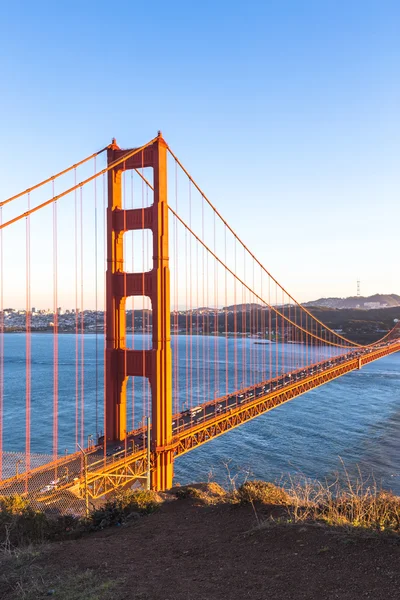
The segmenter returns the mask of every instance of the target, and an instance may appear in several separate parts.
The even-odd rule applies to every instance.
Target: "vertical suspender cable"
[[[286,372],[285,365],[285,339],[286,341],[285,332],[285,326],[286,322],[282,315],[282,347],[282,356],[281,365],[282,363],[281,369],[282,373]],[[283,288],[282,290],[282,314],[283,316],[285,310],[284,293]]]
[[[279,374],[279,317],[276,313],[275,316],[275,376],[276,378]],[[277,286],[275,283],[275,304],[277,307],[278,303],[277,290]]]
[[[53,202],[53,295],[54,316],[53,333],[53,349],[54,353],[53,378],[53,460],[57,460],[58,450],[58,305],[58,274],[57,270],[58,266],[58,258],[57,253],[58,249],[57,230],[57,202]],[[54,189],[54,180],[53,183],[53,197],[55,196]]]
[[[3,466],[3,420],[4,398],[4,283],[3,268],[4,264],[3,255],[3,230],[0,228],[0,479],[2,478]],[[2,215],[2,207],[0,207],[0,226],[3,220]]]
[[[307,333],[306,335],[306,364],[308,367],[309,361],[309,356],[308,349],[309,337]],[[305,328],[308,333],[308,316],[306,313],[306,324]]]
[[[213,397],[215,398],[219,392],[219,324],[219,311],[218,304],[219,300],[218,295],[218,289],[219,285],[218,276],[218,262],[214,259],[214,269],[215,277],[214,292],[215,298],[214,302],[215,308],[215,315],[214,320],[215,324],[214,328],[215,332],[214,359],[214,370],[215,368],[214,377],[214,392]],[[214,251],[216,254],[216,215],[214,211]]]
[[[152,250],[150,249],[150,245],[152,241],[152,237],[150,237],[150,232],[147,228],[145,231],[146,239],[146,246],[145,244],[146,252],[146,265],[148,266],[150,262],[150,257],[152,257]],[[148,409],[147,414],[150,415],[151,411],[151,392],[150,385],[147,386]],[[147,330],[150,332],[152,329],[150,321],[152,318],[152,314],[150,308],[147,313],[147,321],[148,325]],[[149,198],[149,187],[147,186],[145,187],[146,193],[146,207],[149,207],[150,203]],[[148,339],[148,349],[151,349],[152,340],[149,332]],[[150,306],[151,309],[151,303]]]
[[[78,299],[78,208],[77,191],[75,188],[74,195],[74,258],[75,266],[74,264],[75,286],[75,451],[77,450],[79,442],[79,364],[79,322]],[[74,171],[74,181],[76,186],[76,168]]]
[[[234,276],[234,310],[233,308],[234,328],[234,390],[236,391],[238,388],[238,342],[237,319],[237,280]],[[237,241],[234,237],[234,269],[235,275],[237,272]]]
[[[187,409],[191,408],[190,404],[191,400],[189,397],[189,363],[188,340],[189,333],[188,320],[188,250],[187,246],[188,242],[188,232],[185,228],[185,253],[184,251],[185,259],[185,322],[185,393],[186,397],[185,401]]]
[[[107,371],[105,367],[106,361],[106,350],[107,328],[107,317],[106,313],[107,293],[107,287],[104,281],[103,300],[104,305],[103,318],[103,328],[104,332],[103,341],[103,434],[104,438],[103,449],[103,458],[106,463],[107,449],[107,414],[106,405],[107,375]],[[103,272],[106,273],[107,267],[107,219],[106,184],[105,173],[102,176],[102,194],[103,204],[102,208],[103,222]]]
[[[149,263],[150,255],[151,257],[150,250],[149,232],[150,231],[146,230],[143,236],[143,240],[145,240],[145,253],[144,264],[147,266]],[[146,329],[149,333],[147,337],[147,349],[150,349],[152,342],[152,337],[150,334],[151,329],[150,326],[150,321],[153,317],[149,308],[146,313],[146,321],[147,325]],[[147,414],[150,415],[152,410],[151,399],[151,394],[150,385],[146,385],[147,403]],[[147,207],[149,206],[149,188],[145,185],[145,195],[144,206]],[[144,274],[143,276],[143,291],[144,289]],[[144,160],[144,156],[142,152],[143,162]],[[142,174],[144,170],[144,167],[142,167]]]
[[[263,343],[261,347],[261,378],[264,382],[266,378],[265,373],[265,318],[265,313],[264,306],[261,306],[260,318],[260,322],[261,340]],[[263,299],[263,274],[261,269],[260,274],[260,295]]]
[[[145,427],[145,415],[150,416],[149,405],[147,395],[147,388],[145,376],[146,374],[146,351],[147,347],[146,334],[146,308],[144,292],[145,281],[144,277],[145,261],[145,236],[143,232],[142,237],[142,354],[143,358],[142,363],[143,363],[142,380],[142,419],[143,427]],[[142,177],[141,199],[142,203],[142,225],[144,221],[144,210],[145,206],[144,193],[144,181]],[[143,152],[141,153],[142,163],[141,170],[143,176],[144,164]],[[146,441],[143,437],[143,449],[145,445]],[[151,435],[148,431],[146,435]]]
[[[124,261],[122,266],[123,270],[123,281],[124,311],[125,333],[124,331],[125,341],[123,352],[124,352],[124,377],[126,378],[128,373],[127,356],[128,345],[127,336],[126,310],[127,306],[126,302],[127,292],[127,262],[126,253],[127,247],[125,242],[123,250],[123,259]],[[126,165],[124,162],[123,165],[122,172],[123,182],[122,191],[123,189],[122,207],[124,210],[124,230],[125,232],[127,223],[126,220],[127,201],[126,182]],[[125,455],[127,448],[127,425],[128,421],[127,412],[128,406],[127,397],[125,396],[126,400],[125,407],[125,412],[123,419],[126,424],[124,433]]]
[[[84,417],[84,256],[83,233],[84,229],[83,222],[83,189],[81,185],[80,190],[80,235],[81,263],[80,272],[81,280],[80,284],[81,324],[81,337],[80,341],[81,357],[81,379],[80,383],[81,391],[81,404],[80,421],[81,447],[84,448],[85,444]]]
[[[27,474],[30,469],[30,458],[31,450],[30,445],[31,423],[31,275],[30,271],[31,267],[30,250],[30,216],[27,216],[26,221],[26,335],[25,333],[26,341],[26,419],[25,423],[26,427],[25,438],[25,473]],[[30,208],[30,195],[28,192],[28,212]],[[27,487],[28,480],[26,477],[25,486]]]
[[[97,254],[98,248],[97,215],[97,177],[94,181],[94,231],[95,261],[95,432],[96,438],[97,440],[99,435],[98,422],[98,258]],[[98,172],[97,171],[96,156],[94,159],[94,173]]]
[[[175,381],[174,385],[175,393],[175,412],[181,411],[181,405],[179,395],[179,336],[178,332],[179,326],[179,312],[178,314],[179,306],[179,288],[178,284],[179,278],[179,246],[178,242],[179,236],[179,226],[178,221],[175,217],[175,266],[174,264],[175,272],[175,301],[176,321],[175,350],[173,359],[175,368]],[[175,210],[178,215],[178,166],[176,161],[174,161],[175,169]]]
[[[133,376],[131,380],[131,426],[132,430],[135,429],[135,377]],[[131,345],[132,351],[135,347],[134,341],[135,339],[135,329],[134,310],[135,304],[134,297],[132,294],[131,301]],[[131,170],[131,209],[134,210],[134,172],[135,171]],[[132,231],[131,240],[131,257],[132,273],[134,270],[134,236]],[[143,215],[142,220],[143,222]]]
[[[206,344],[206,354],[207,376],[207,398],[210,399],[211,397],[211,342]],[[210,295],[209,280],[207,277],[205,286],[206,292],[206,301],[205,306],[210,307]],[[207,319],[206,317],[207,325],[207,329],[209,335],[211,332],[211,317],[210,310],[207,310]],[[210,273],[209,264],[209,253],[206,253],[206,262],[207,266],[206,271],[205,269],[206,274]]]
[[[257,311],[255,305],[255,298],[252,294],[250,306],[250,316],[251,324],[250,333],[251,337],[250,348],[250,360],[251,376],[250,385],[254,385],[256,383],[257,363],[256,351],[257,349],[254,343],[254,337],[256,333],[256,317]],[[252,289],[255,290],[255,264],[253,259],[252,262]]]
[[[250,326],[249,362],[249,366],[250,376],[249,385],[254,385],[255,379],[255,373],[256,363],[254,342],[255,322],[255,318],[254,295],[250,292],[249,297]]]
[[[202,396],[200,386],[200,328],[199,301],[199,265],[199,245],[197,242],[196,247],[196,309],[196,328],[197,332],[196,341],[196,356],[197,372],[196,376],[197,388],[197,404],[201,403]]]
[[[268,336],[269,346],[268,344],[269,352],[269,379],[273,378],[272,377],[272,320],[271,299],[271,279],[268,275],[268,306],[269,304],[268,311]]]
[[[301,367],[304,368],[305,364],[305,352],[306,336],[305,334],[302,330],[299,334],[301,342],[301,357],[300,364],[301,362]],[[303,330],[303,312],[304,311],[300,310],[300,326]]]
[[[229,368],[228,355],[228,298],[227,294],[228,282],[227,278],[228,274],[226,267],[225,270],[225,287],[225,294],[224,298],[225,310],[225,324],[224,322],[225,337],[225,395],[227,395],[229,391],[229,379],[228,372]],[[224,225],[225,251],[225,266],[227,263],[227,230]]]
[[[247,385],[246,366],[246,352],[247,354],[246,339],[246,288],[242,285],[242,380],[239,388],[245,387]],[[246,281],[246,262],[245,249],[243,255],[243,280]]]
[[[190,360],[190,384],[191,400],[191,404],[193,404],[193,306],[192,283],[193,264],[192,263],[192,238],[193,237],[189,236],[189,254],[188,256],[189,264],[189,328],[190,342],[189,346]],[[189,179],[189,224],[190,230],[192,227],[192,206],[191,183]]]
[[[203,308],[202,330],[204,335],[205,333],[209,334],[209,328],[207,328],[207,319],[208,311],[204,311],[205,305],[205,293],[206,283],[205,285],[206,278],[205,263],[206,265],[205,256],[205,249],[202,245],[202,302],[201,304]],[[206,394],[207,388],[207,370],[206,347],[208,347],[208,337],[207,339],[207,344],[203,337],[202,347],[203,379],[202,385],[203,389],[203,393]],[[201,238],[204,244],[205,240],[205,234],[204,211],[204,199],[201,195]],[[209,395],[206,395],[207,400],[210,400]]]

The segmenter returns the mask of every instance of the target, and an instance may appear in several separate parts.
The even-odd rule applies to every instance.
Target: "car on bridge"
[[[40,489],[40,493],[46,493],[54,491],[57,489],[57,485],[54,485],[50,483],[50,484],[45,485],[44,487]]]

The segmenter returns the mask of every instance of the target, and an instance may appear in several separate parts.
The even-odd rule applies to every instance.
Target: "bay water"
[[[377,484],[400,495],[400,353],[386,357],[295,399],[177,459],[175,463],[175,481],[181,483],[213,479],[225,485],[230,478],[250,476],[271,481],[280,481],[282,477],[302,475],[306,477],[331,480],[344,465],[350,474],[360,470],[364,477],[373,477]],[[96,436],[102,429],[103,403],[103,337],[90,334],[80,336],[60,334],[58,338],[58,410],[59,420],[58,431],[59,453],[75,451],[75,419],[81,420],[80,403],[77,416],[76,395],[84,395],[84,431],[80,434],[85,443],[89,435]],[[31,452],[39,454],[52,454],[53,370],[53,335],[32,333],[31,426]],[[3,449],[7,453],[25,452],[25,364],[26,340],[24,334],[4,334],[4,394]],[[216,348],[221,361],[220,382],[224,381],[226,364],[224,352],[228,352],[229,372],[229,392],[233,391],[233,340],[199,336],[192,348],[192,369],[193,403],[208,401],[209,390],[203,390],[205,358],[214,366]],[[176,387],[175,407],[181,408],[187,400],[186,386],[187,376],[187,336],[172,336],[173,353],[178,360],[178,368],[174,369],[174,379],[182,384]],[[128,397],[133,397],[136,406],[129,426],[136,427],[147,410],[142,397],[149,398],[148,386],[143,380],[135,378],[134,393],[128,389]],[[255,360],[241,376],[243,384],[260,380],[261,353],[266,349],[255,344],[253,339],[243,339],[241,343],[243,352],[252,347]],[[135,336],[135,348],[149,347],[149,336]],[[287,345],[286,354],[301,353],[304,349]],[[84,365],[76,364],[75,354],[84,350]],[[221,396],[221,388],[211,393]]]

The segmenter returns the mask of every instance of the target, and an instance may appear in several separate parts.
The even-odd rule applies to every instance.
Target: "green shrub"
[[[62,539],[70,536],[72,532],[82,529],[79,518],[70,515],[60,516],[48,516],[43,512],[32,507],[27,499],[15,494],[15,496],[0,497],[0,547],[10,550],[10,549],[18,546],[41,543],[46,540],[51,540]]]
[[[41,542],[47,537],[48,523],[47,517],[42,513],[33,509],[26,500],[18,496],[1,497],[0,504],[0,544],[5,548],[9,549],[15,546]]]
[[[125,512],[138,512],[142,514],[148,514],[155,511],[159,506],[160,501],[157,493],[149,490],[123,490],[118,493],[116,500],[120,508]]]
[[[202,494],[201,490],[191,486],[182,486],[175,491],[175,495],[179,498],[185,499],[186,498],[194,498],[201,499],[203,494]]]
[[[158,508],[159,504],[158,496],[155,492],[144,490],[123,490],[118,492],[115,499],[109,500],[101,507],[93,511],[89,518],[89,529],[103,529],[104,527],[121,524],[133,515],[146,514],[152,513]]]
[[[0,512],[11,514],[22,514],[29,506],[29,501],[25,498],[19,495],[11,495],[9,496],[0,496]]]
[[[288,503],[289,499],[288,495],[285,490],[269,482],[257,480],[247,481],[238,488],[236,495],[240,502],[245,503],[257,502],[262,504],[285,505]]]
[[[200,501],[205,504],[215,504],[226,500],[227,494],[225,490],[218,484],[214,482],[210,482],[208,483],[201,483],[179,487],[174,489],[174,494],[179,498],[192,498]]]

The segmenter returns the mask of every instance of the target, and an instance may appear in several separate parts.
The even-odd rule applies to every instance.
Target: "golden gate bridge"
[[[288,401],[400,349],[398,324],[378,342],[361,346],[326,326],[291,296],[268,271],[224,219],[160,134],[141,147],[126,150],[119,148],[115,140],[104,149],[0,203],[0,494],[20,493],[45,504],[65,492],[86,500],[99,498],[116,489],[143,480],[155,491],[172,487],[174,459]],[[32,340],[36,330],[32,302],[52,296],[52,358],[49,375],[53,388],[40,403],[48,402],[43,417],[51,420],[52,454],[41,466],[31,450],[35,430],[31,422],[37,400]],[[16,296],[24,306],[24,389],[19,398],[7,391],[6,307]],[[60,361],[60,301],[75,304],[70,316],[75,340],[70,381],[64,381],[64,369]],[[5,450],[13,426],[4,427],[8,407],[17,401],[24,424],[24,445],[15,456]],[[86,369],[96,368],[96,438],[87,440],[88,417]],[[85,303],[94,308],[95,324],[89,331],[96,335],[96,366],[85,364]],[[74,434],[75,452],[60,452],[60,425]],[[11,477],[6,464],[11,459],[17,470]],[[101,386],[97,366],[104,358]],[[131,381],[141,379],[140,393]],[[97,338],[105,342],[99,356]]]

